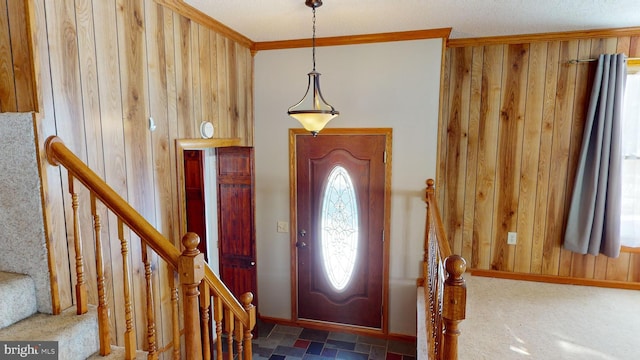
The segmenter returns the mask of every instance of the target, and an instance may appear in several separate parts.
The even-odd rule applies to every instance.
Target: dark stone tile
[[[327,331],[312,329],[305,329],[307,328],[303,329],[299,336],[300,339],[304,339],[314,341],[323,342],[327,339],[329,332]]]
[[[271,355],[269,359],[270,360],[285,360],[286,356],[280,355]]]
[[[308,353],[304,355],[303,360],[325,360],[327,359],[323,357],[318,355],[312,354],[308,354]]]
[[[336,359],[345,360],[368,360],[368,354],[359,353],[351,351],[343,350],[339,350],[337,354]]]
[[[307,354],[320,355],[325,344],[320,342],[311,342],[308,347],[306,352]]]
[[[394,353],[388,352],[387,352],[386,356],[386,360],[402,360],[402,355]]]
[[[321,355],[323,358],[335,358],[337,354],[338,350],[334,348],[329,348],[325,347],[322,352]]]
[[[335,348],[343,350],[354,350],[355,348],[355,343],[348,342],[336,340],[332,340],[330,339],[326,341],[326,347]]]
[[[279,345],[293,347],[296,342],[297,340],[298,342],[298,338],[296,335],[290,334],[283,334],[283,336],[281,340]]]
[[[275,325],[276,324],[263,322],[258,320],[256,327],[258,331],[257,333],[257,337],[260,338],[269,336],[269,335],[275,326]]]
[[[281,333],[290,334],[298,336],[304,329],[300,327],[292,326],[280,325],[282,324],[277,324],[272,331],[273,332]]]
[[[293,347],[306,349],[309,347],[310,341],[306,340],[296,340],[294,344],[293,343]]]
[[[387,343],[386,339],[379,338],[367,336],[358,336],[357,343],[363,343],[373,345],[386,347]]]
[[[416,356],[416,343],[411,341],[389,340],[387,347],[387,351],[404,355]]]
[[[372,345],[369,354],[369,359],[372,360],[385,360],[386,358],[386,349],[385,347]]]
[[[291,347],[285,346],[277,346],[273,353],[276,354],[280,355],[291,356],[301,358],[303,357],[305,353],[305,349]]]
[[[260,346],[252,346],[252,351],[254,355],[256,354],[263,357],[267,357],[267,358],[271,355],[272,355],[274,349],[272,348],[267,348]]]
[[[356,342],[358,337],[359,336],[355,334],[336,332],[330,332],[328,336],[328,339],[338,340],[342,341],[351,342]]]
[[[359,343],[357,343],[356,342],[354,351],[356,352],[369,354],[371,349],[371,345],[367,344]]]

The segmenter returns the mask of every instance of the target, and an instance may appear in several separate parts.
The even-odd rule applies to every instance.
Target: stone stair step
[[[59,315],[53,315],[37,313],[10,326],[0,330],[0,338],[4,341],[58,341],[59,359],[72,360],[82,360],[86,359],[98,350],[98,331],[96,308],[90,305],[88,313],[81,315],[76,315],[76,308],[72,307],[64,311]]]
[[[37,312],[36,294],[34,281],[27,275],[18,274],[6,272],[0,272],[0,308],[0,330],[31,316]]]

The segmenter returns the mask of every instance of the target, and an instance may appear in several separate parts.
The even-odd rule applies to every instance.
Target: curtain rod
[[[588,59],[572,59],[567,62],[569,64],[574,64],[588,62],[593,62],[599,60],[596,58],[590,58]],[[631,58],[629,57],[624,60],[626,61],[630,60],[635,62],[636,61],[640,61],[640,58]]]

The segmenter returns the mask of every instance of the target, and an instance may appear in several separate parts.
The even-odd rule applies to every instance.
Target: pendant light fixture
[[[318,132],[323,129],[330,120],[339,115],[339,112],[332,106],[325,101],[321,93],[320,86],[320,73],[316,71],[315,56],[315,34],[316,8],[322,5],[322,0],[306,0],[305,4],[312,8],[313,18],[312,54],[313,62],[313,70],[308,73],[308,84],[306,92],[303,98],[299,102],[288,109],[288,115],[299,121],[306,130],[310,131],[313,136],[317,136]]]

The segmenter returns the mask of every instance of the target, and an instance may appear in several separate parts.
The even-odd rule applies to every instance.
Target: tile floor
[[[313,360],[325,360],[329,359],[352,360],[415,360],[416,348],[416,342],[409,342],[383,339],[346,333],[325,331],[298,327],[278,325],[261,322],[258,327],[259,335],[253,342],[253,359],[258,360],[294,360],[298,359]]]

